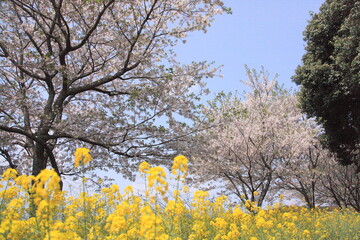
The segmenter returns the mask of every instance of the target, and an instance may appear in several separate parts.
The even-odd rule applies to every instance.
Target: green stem
[[[86,191],[85,184],[85,168],[82,160],[81,166],[82,170],[81,169],[82,177],[82,186],[83,204],[83,211],[84,215],[83,228],[83,232],[85,240],[87,240],[87,231],[86,227],[87,227],[86,204],[85,195]]]

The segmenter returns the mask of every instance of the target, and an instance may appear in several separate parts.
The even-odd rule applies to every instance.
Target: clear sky
[[[186,63],[193,61],[215,61],[217,65],[223,65],[221,74],[225,77],[221,79],[216,78],[208,80],[208,87],[211,92],[218,92],[222,90],[226,92],[236,90],[243,91],[243,85],[239,82],[246,79],[244,64],[251,68],[259,69],[262,65],[270,74],[270,78],[278,74],[278,81],[283,84],[288,88],[296,88],[296,85],[291,81],[291,77],[294,73],[295,69],[301,62],[302,55],[305,53],[304,48],[305,44],[302,33],[311,17],[310,12],[318,12],[320,7],[326,0],[223,0],[226,6],[231,8],[233,13],[232,15],[225,14],[217,17],[206,34],[199,32],[190,34],[186,44],[181,44],[175,49],[179,61]]]

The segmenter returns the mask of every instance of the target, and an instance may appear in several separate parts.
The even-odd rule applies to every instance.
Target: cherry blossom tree
[[[327,200],[328,205],[335,205],[341,208],[346,208],[351,207],[360,213],[360,176],[355,169],[351,166],[343,166],[339,165],[336,158],[332,156],[324,167],[324,173],[321,178],[321,184],[318,191],[322,198],[328,199]]]
[[[309,136],[313,135],[313,139],[307,143],[304,142],[300,147],[303,149],[291,157],[282,159],[280,167],[277,169],[276,174],[277,179],[275,188],[281,191],[285,191],[290,194],[291,197],[299,198],[304,200],[308,208],[315,208],[317,205],[329,203],[329,198],[323,195],[322,180],[327,173],[325,169],[328,164],[329,159],[332,157],[328,150],[323,148],[318,138],[319,134],[315,125],[310,125],[310,128],[304,130]]]
[[[202,78],[213,77],[217,69],[204,62],[194,62],[188,65],[183,65],[176,61],[173,47],[179,42],[184,41],[190,31],[206,31],[215,16],[227,10],[220,0],[87,0],[52,0],[48,1],[32,0],[6,0],[0,2],[0,151],[3,160],[9,165],[25,173],[37,174],[43,169],[50,165],[61,175],[75,174],[71,155],[77,147],[89,147],[94,158],[91,163],[90,168],[107,169],[111,168],[130,177],[135,164],[142,158],[164,160],[167,154],[174,154],[175,142],[192,133],[194,129],[178,119],[187,119],[191,121],[194,116],[195,106],[194,99],[206,92]]]
[[[312,120],[303,118],[297,97],[279,86],[275,79],[270,80],[268,75],[263,69],[259,72],[247,68],[248,81],[243,82],[251,88],[244,98],[235,94],[219,94],[204,111],[207,117],[207,130],[197,135],[192,144],[194,146],[189,154],[192,160],[195,181],[210,183],[210,187],[218,187],[220,183],[227,193],[233,193],[244,203],[248,200],[257,202],[258,206],[262,205],[265,200],[270,200],[270,192],[275,193],[277,184],[286,182],[287,186],[291,186],[291,182],[296,181],[292,176],[297,171],[300,175],[300,169],[293,169],[288,165],[305,163],[307,160],[305,156],[316,134]]]

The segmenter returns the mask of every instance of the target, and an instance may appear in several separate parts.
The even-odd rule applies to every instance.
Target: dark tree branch
[[[10,168],[17,169],[17,165],[13,163],[12,157],[11,156],[7,150],[2,148],[0,148],[0,155],[4,157],[5,159],[9,164]]]
[[[115,90],[111,91],[98,88],[94,88],[93,91],[99,92],[105,94],[106,94],[110,96],[126,95],[130,95],[130,93],[128,92],[124,92]]]

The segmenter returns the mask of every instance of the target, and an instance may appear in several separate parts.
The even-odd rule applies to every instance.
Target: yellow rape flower
[[[60,190],[60,184],[59,184],[61,180],[60,176],[54,171],[54,169],[48,170],[50,169],[43,169],[35,178],[35,183],[36,191],[40,191],[44,189],[46,183],[47,185],[47,189],[56,191]]]
[[[165,181],[166,177],[166,173],[164,169],[162,167],[156,166],[158,167],[154,167],[150,168],[148,174],[149,172],[148,179],[149,183],[149,187],[153,187],[155,184],[159,184],[164,186],[164,190],[167,190],[168,183]]]
[[[143,162],[139,165],[139,173],[143,173],[145,174],[149,171],[150,167],[150,164],[145,161]]]
[[[186,204],[181,196],[181,188],[177,187],[173,194],[174,198],[169,200],[157,201],[158,195],[169,196],[165,170],[160,167],[152,168],[146,163],[139,166],[139,170],[146,174],[146,178],[151,186],[147,185],[149,197],[145,199],[139,196],[130,186],[124,189],[125,195],[120,194],[119,185],[114,185],[108,188],[103,188],[101,192],[92,194],[84,192],[77,197],[73,196],[68,196],[61,191],[57,191],[59,178],[53,170],[44,170],[37,176],[19,176],[12,170],[8,170],[4,177],[9,179],[9,185],[0,190],[0,208],[1,212],[0,239],[12,239],[16,240],[25,239],[102,239],[106,240],[123,239],[150,239],[157,240],[204,239],[227,240],[244,239],[248,240],[265,239],[271,240],[280,239],[359,239],[360,215],[352,209],[346,210],[324,210],[318,209],[310,210],[306,208],[293,206],[284,206],[279,202],[279,208],[272,206],[262,209],[255,207],[257,203],[248,200],[243,204],[232,206],[225,196],[218,197],[214,201],[210,201],[208,192],[196,191]],[[30,201],[35,204],[34,217],[28,218],[31,206]],[[182,175],[179,165],[174,164],[178,174]],[[79,164],[84,164],[82,154]],[[184,192],[189,191],[188,187],[184,187]]]
[[[11,168],[8,169],[2,174],[3,180],[15,179],[16,178],[18,174],[16,170]]]
[[[203,200],[208,197],[209,197],[209,193],[207,191],[203,191],[197,190],[199,191],[195,191],[194,195],[194,199],[198,199]]]
[[[18,177],[15,180],[16,184],[22,187],[23,189],[28,190],[31,186],[33,180],[35,180],[35,177],[34,176],[30,176],[22,175]]]
[[[133,187],[129,185],[130,186],[125,187],[124,191],[125,193],[125,194],[129,195],[133,193]]]
[[[225,230],[226,230],[228,223],[222,218],[217,217],[217,218],[214,219],[214,221],[210,221],[210,225],[215,227],[218,231]]]
[[[75,159],[74,165],[75,167],[79,167],[80,165],[84,165],[92,160],[92,158],[89,152],[90,152],[90,150],[86,148],[77,148],[74,155]]]
[[[304,230],[303,233],[302,233],[304,237],[309,238],[310,238],[310,231],[308,230]]]
[[[185,177],[188,170],[188,160],[185,156],[181,155],[176,157],[175,156],[172,168],[172,172],[174,175],[178,175],[178,171],[180,171],[182,174],[183,172]]]

